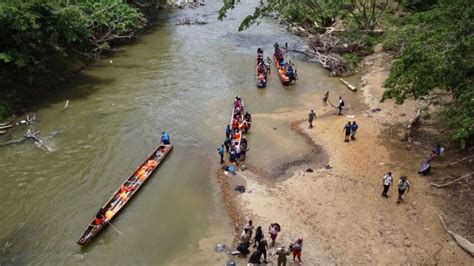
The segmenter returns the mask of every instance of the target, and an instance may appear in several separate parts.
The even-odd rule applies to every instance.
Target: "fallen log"
[[[341,78],[339,80],[349,89],[352,91],[357,91],[357,88],[348,82]]]
[[[3,130],[8,129],[14,126],[10,124],[7,125],[1,126],[0,125],[0,130]]]
[[[448,186],[462,179],[464,179],[472,176],[473,173],[468,173],[470,174],[467,174],[461,177],[447,183],[443,184],[436,184],[432,183],[429,185],[436,187],[436,188],[440,188]]]
[[[473,257],[474,257],[474,244],[470,242],[470,241],[459,235],[453,232],[448,229],[445,222],[443,218],[439,213],[438,216],[440,220],[444,228],[447,232],[455,241],[461,248]]]

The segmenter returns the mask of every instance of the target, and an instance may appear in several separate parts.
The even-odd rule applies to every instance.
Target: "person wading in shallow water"
[[[308,120],[310,129],[311,128],[313,128],[313,127],[312,123],[316,116],[316,115],[312,109],[308,115]]]
[[[391,185],[393,184],[393,177],[391,172],[388,172],[383,178],[383,186],[384,186],[382,194],[383,197],[387,197],[388,199],[388,195],[387,194]]]

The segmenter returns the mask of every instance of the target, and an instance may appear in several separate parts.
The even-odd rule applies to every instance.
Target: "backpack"
[[[405,179],[405,181],[402,180],[400,181],[398,186],[400,190],[405,191],[408,187],[408,183]]]

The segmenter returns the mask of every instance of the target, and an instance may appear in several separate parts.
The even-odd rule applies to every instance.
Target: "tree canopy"
[[[386,91],[383,99],[394,98],[397,103],[402,103],[409,98],[417,99],[430,93],[436,88],[450,92],[454,99],[453,104],[447,108],[446,113],[448,119],[453,128],[453,136],[463,147],[474,134],[474,90],[472,76],[474,72],[474,38],[473,34],[474,26],[474,7],[469,1],[457,0],[441,0],[431,10],[414,13],[396,33],[394,38],[385,44],[386,48],[395,50],[398,54],[392,66],[389,78],[385,82]]]

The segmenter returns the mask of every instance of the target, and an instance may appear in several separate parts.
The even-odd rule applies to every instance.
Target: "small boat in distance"
[[[77,242],[80,245],[84,245],[87,243],[109,223],[116,215],[130,200],[138,190],[148,179],[167,155],[172,148],[172,144],[160,144],[155,150],[135,171],[120,187],[112,196],[102,208],[101,208],[94,219],[90,222],[85,231]]]
[[[265,88],[267,83],[268,66],[264,60],[263,53],[263,49],[259,47],[257,50],[256,70],[256,77],[257,81],[256,84],[258,88]]]

